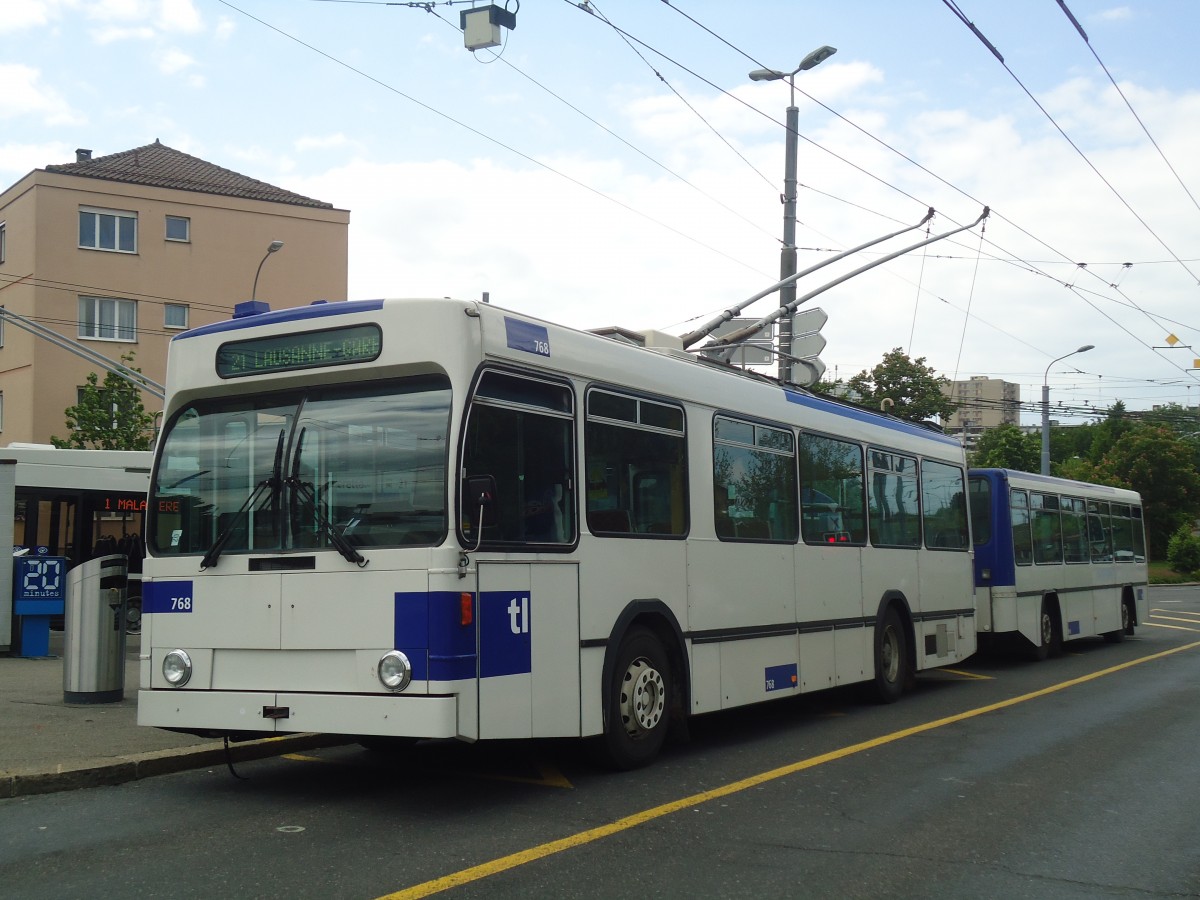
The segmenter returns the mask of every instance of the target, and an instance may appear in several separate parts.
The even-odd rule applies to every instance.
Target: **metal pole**
[[[780,277],[782,282],[797,272],[796,230],[798,126],[798,109],[794,104],[794,83],[795,73],[788,79],[791,90],[791,103],[786,112],[785,174],[783,247],[781,253]],[[786,383],[790,378],[794,311],[780,319],[778,341],[779,352],[778,373],[780,381]],[[786,307],[796,299],[796,285],[794,279],[780,289],[780,307]]]
[[[1049,391],[1048,382],[1044,380],[1042,390],[1041,459],[1040,473],[1048,477],[1050,473],[1050,453],[1049,432],[1050,428],[1049,405]],[[1046,377],[1048,378],[1048,369]]]
[[[1083,353],[1095,348],[1093,344],[1086,344],[1069,353],[1051,361],[1047,367],[1044,375],[1042,391],[1042,433],[1041,456],[1041,475],[1050,475],[1050,446],[1049,433],[1050,429],[1048,373],[1054,364],[1079,353]]]

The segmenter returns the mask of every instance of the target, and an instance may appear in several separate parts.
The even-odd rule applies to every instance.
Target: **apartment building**
[[[36,169],[0,193],[0,305],[114,361],[132,351],[135,366],[160,384],[164,379],[169,338],[184,329],[230,318],[235,303],[250,299],[257,274],[257,298],[276,308],[305,305],[315,300],[345,300],[347,291],[349,211],[237,173],[157,142],[94,159],[90,150],[77,150],[75,161]],[[106,372],[62,347],[7,322],[0,324],[0,447],[15,442],[48,442],[51,436],[67,437],[64,410],[75,403],[89,372]],[[142,393],[148,412],[162,409],[157,397]],[[272,241],[283,241],[282,249],[266,258]]]
[[[984,376],[972,376],[966,380],[953,381],[943,386],[943,392],[958,405],[957,409],[942,425],[948,433],[961,434],[968,445],[972,445],[979,435],[988,429],[1007,424],[1020,425],[1020,385]]]

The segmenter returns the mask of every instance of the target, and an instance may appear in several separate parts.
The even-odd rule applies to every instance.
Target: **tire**
[[[631,770],[649,764],[660,752],[668,732],[673,701],[674,683],[668,656],[658,637],[648,629],[640,626],[630,629],[619,645],[613,670],[605,718],[605,728],[600,749],[605,762],[618,770]]]
[[[1046,598],[1042,598],[1039,618],[1040,624],[1040,643],[1036,645],[1030,644],[1029,657],[1034,661],[1043,661],[1052,656],[1059,656],[1062,651],[1062,640],[1060,627],[1058,623],[1053,606]]]
[[[901,697],[910,678],[910,667],[908,658],[907,637],[901,618],[894,607],[889,606],[876,627],[874,639],[874,688],[876,699],[882,703],[893,703]]]
[[[126,607],[126,633],[130,635],[139,635],[141,631],[142,608],[141,597],[128,599]]]
[[[1103,633],[1104,640],[1111,643],[1119,643],[1123,641],[1126,635],[1134,634],[1136,614],[1133,610],[1131,602],[1127,598],[1123,598],[1121,602],[1121,626],[1117,630]]]

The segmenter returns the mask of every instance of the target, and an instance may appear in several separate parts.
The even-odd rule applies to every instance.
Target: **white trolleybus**
[[[238,317],[177,335],[170,350],[165,428],[157,449],[150,495],[138,722],[213,737],[320,731],[374,739],[591,737],[616,767],[640,766],[657,755],[672,719],[858,682],[873,682],[884,701],[896,699],[917,670],[961,661],[976,649],[964,458],[959,444],[935,430],[812,395],[672,349],[638,346],[477,303],[442,299],[339,302]],[[673,339],[649,332],[649,344]]]
[[[1031,657],[1039,660],[1059,652],[1064,640],[1101,635],[1110,641],[1120,641],[1148,616],[1146,591],[1148,580],[1141,499],[1134,491],[1003,469],[971,469],[970,474],[970,504],[974,543],[979,635],[982,641],[992,635],[1020,635]]]

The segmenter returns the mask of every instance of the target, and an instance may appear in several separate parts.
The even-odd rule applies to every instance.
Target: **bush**
[[[1190,573],[1200,570],[1200,538],[1195,535],[1190,524],[1180,526],[1170,538],[1167,550],[1167,560],[1173,570],[1182,573]]]

